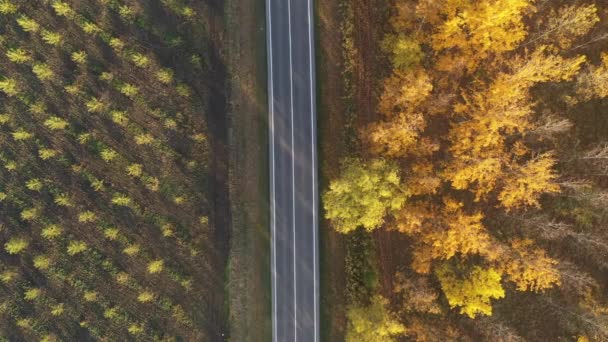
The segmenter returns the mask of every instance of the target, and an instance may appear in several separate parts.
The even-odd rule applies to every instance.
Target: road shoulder
[[[230,75],[230,92],[229,113],[231,121],[230,138],[230,194],[232,201],[232,236],[227,274],[228,278],[227,286],[230,333],[232,341],[267,341],[271,340],[270,277],[269,269],[270,255],[268,212],[268,178],[266,82],[265,21],[264,2],[252,0],[227,0],[225,4],[227,34],[226,38],[227,54],[227,65]]]

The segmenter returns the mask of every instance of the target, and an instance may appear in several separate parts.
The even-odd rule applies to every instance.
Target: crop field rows
[[[189,28],[203,22],[200,6],[186,1],[167,0],[154,4],[139,0],[37,1],[1,0],[0,9],[0,239],[3,246],[0,259],[0,336],[9,340],[80,340],[90,338],[105,340],[204,340],[209,328],[206,313],[222,277],[213,276],[221,258],[213,243],[209,198],[210,156],[211,152],[206,120],[209,65],[204,50],[190,43]],[[156,26],[157,18],[162,16],[164,24]]]

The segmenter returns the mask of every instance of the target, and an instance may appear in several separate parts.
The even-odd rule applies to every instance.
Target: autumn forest
[[[604,1],[530,0],[397,0],[393,1],[343,1],[341,8],[342,70],[346,92],[344,99],[350,130],[334,174],[329,176],[322,198],[328,226],[344,246],[343,285],[347,290],[343,298],[344,316],[343,333],[347,341],[608,341],[608,211],[608,173],[608,6]],[[365,52],[375,45],[377,57]],[[361,89],[372,89],[362,101]]]

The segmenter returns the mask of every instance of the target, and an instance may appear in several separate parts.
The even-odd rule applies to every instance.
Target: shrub
[[[45,30],[43,30],[42,33],[42,39],[47,43],[54,46],[58,46],[62,43],[63,39],[62,35],[61,34]]]
[[[44,121],[44,125],[51,130],[64,130],[69,124],[68,122],[58,117],[53,116]]]
[[[106,162],[109,162],[115,159],[118,155],[118,153],[114,150],[110,148],[104,148],[100,153],[101,158]]]
[[[115,194],[112,199],[111,202],[116,205],[121,206],[130,206],[132,201],[131,200],[128,196],[119,194]]]
[[[9,49],[6,54],[7,58],[12,62],[14,63],[21,64],[29,62],[32,59],[30,55],[24,50],[20,48],[16,48],[18,49]]]
[[[149,58],[146,56],[142,54],[138,53],[134,53],[131,55],[131,59],[133,63],[139,67],[144,68],[148,66],[149,66],[150,62]]]
[[[124,253],[130,256],[133,256],[139,253],[140,249],[139,245],[135,244],[131,244],[133,245],[130,245],[123,250]]]
[[[64,305],[65,304],[62,303],[52,306],[51,311],[51,315],[55,316],[59,316],[63,314],[64,310]]]
[[[60,1],[53,1],[52,6],[55,11],[59,16],[72,17],[75,13],[72,9],[67,3]]]
[[[41,235],[44,239],[50,240],[54,239],[60,236],[63,232],[63,228],[60,226],[56,224],[51,224],[47,226],[42,230]]]
[[[142,291],[138,296],[138,301],[142,303],[146,303],[152,301],[154,298],[154,294],[148,291]]]
[[[5,79],[0,80],[0,90],[10,97],[10,96],[14,96],[18,94],[18,85],[16,81],[12,79],[8,78],[3,78]]]
[[[142,165],[140,164],[132,164],[127,167],[127,174],[130,176],[135,177],[139,177],[141,176],[143,171],[142,169]]]
[[[112,227],[108,228],[107,227],[104,231],[104,235],[107,239],[111,240],[115,240],[118,238],[119,232],[120,232],[118,228]]]
[[[34,20],[24,15],[21,15],[17,20],[17,22],[22,29],[27,32],[33,33],[38,32],[38,31],[40,27],[38,23]]]
[[[0,3],[0,14],[6,15],[7,14],[13,14],[17,12],[18,6],[10,1],[11,0],[1,0]]]
[[[47,160],[52,158],[58,155],[58,151],[54,150],[55,149],[42,148],[38,150],[39,156],[42,160]]]
[[[91,223],[96,221],[97,220],[97,216],[94,212],[90,211],[85,211],[81,213],[80,213],[78,217],[78,221],[82,223]]]
[[[29,180],[26,183],[26,187],[30,190],[35,191],[39,191],[43,188],[43,184],[41,180],[37,178]]]
[[[23,209],[20,215],[23,220],[27,221],[31,221],[36,220],[39,216],[41,211],[37,208],[33,207],[31,208]]]
[[[33,136],[33,134],[24,130],[20,128],[16,131],[12,133],[13,139],[16,141],[21,141],[31,139]]]
[[[88,248],[87,244],[85,242],[81,241],[70,241],[67,248],[67,253],[71,256],[81,253],[87,250]]]
[[[37,76],[40,81],[47,81],[54,77],[54,73],[52,70],[47,64],[43,63],[37,63],[33,66],[32,70],[36,76]]]
[[[151,274],[155,274],[159,273],[163,270],[164,266],[164,261],[162,260],[156,260],[154,261],[149,263],[147,268],[149,273]]]
[[[36,268],[42,270],[46,270],[50,267],[51,263],[51,261],[49,257],[44,255],[40,255],[35,257],[34,257],[33,261]]]
[[[78,51],[72,53],[71,58],[74,62],[82,65],[86,63],[87,59],[87,53],[84,51]]]
[[[7,253],[12,255],[21,253],[22,252],[29,246],[29,242],[24,238],[18,237],[14,238],[12,238],[7,242],[6,242],[4,246]]]
[[[16,272],[12,270],[6,270],[0,273],[0,281],[5,284],[9,284],[10,283],[16,279],[18,275],[17,272]]]
[[[32,301],[38,298],[41,294],[41,290],[37,288],[33,288],[26,290],[26,292],[24,294],[24,299],[30,301]]]

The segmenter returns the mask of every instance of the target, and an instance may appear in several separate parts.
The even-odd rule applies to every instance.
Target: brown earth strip
[[[320,190],[326,189],[329,181],[338,176],[339,166],[339,161],[347,152],[347,133],[344,128],[346,125],[344,95],[345,84],[342,77],[343,63],[342,52],[341,15],[340,2],[336,0],[318,0],[316,9],[317,15],[317,49],[318,119],[318,130],[320,170]],[[320,220],[320,276],[321,336],[323,341],[339,341],[344,339],[344,335],[346,323],[345,313],[346,309],[345,286],[345,248],[344,237],[332,230],[327,220]]]
[[[209,56],[210,78],[215,80],[214,85],[209,88],[209,111],[207,115],[212,155],[210,163],[211,169],[211,177],[209,187],[212,208],[210,214],[210,225],[216,229],[212,232],[214,243],[218,250],[218,265],[215,269],[219,272],[228,260],[229,243],[231,236],[230,227],[231,213],[229,188],[228,147],[228,123],[226,82],[228,82],[226,66],[219,55],[222,38],[222,27],[213,23],[210,27],[210,35],[213,37]],[[211,341],[223,341],[228,328],[224,303],[226,299],[219,295],[209,301],[210,322],[211,326],[210,337]],[[223,293],[219,288],[215,293]],[[224,274],[221,279],[225,278]]]
[[[354,24],[354,44],[356,53],[353,57],[355,66],[353,74],[354,92],[353,100],[356,108],[356,127],[360,129],[372,122],[378,120],[377,103],[382,88],[380,83],[390,70],[390,66],[386,57],[381,51],[381,43],[388,28],[389,11],[392,1],[382,0],[352,0]],[[390,298],[392,294],[392,282],[399,260],[395,257],[396,233],[382,229],[375,232],[374,237],[376,249],[380,286],[380,290],[385,297]]]

